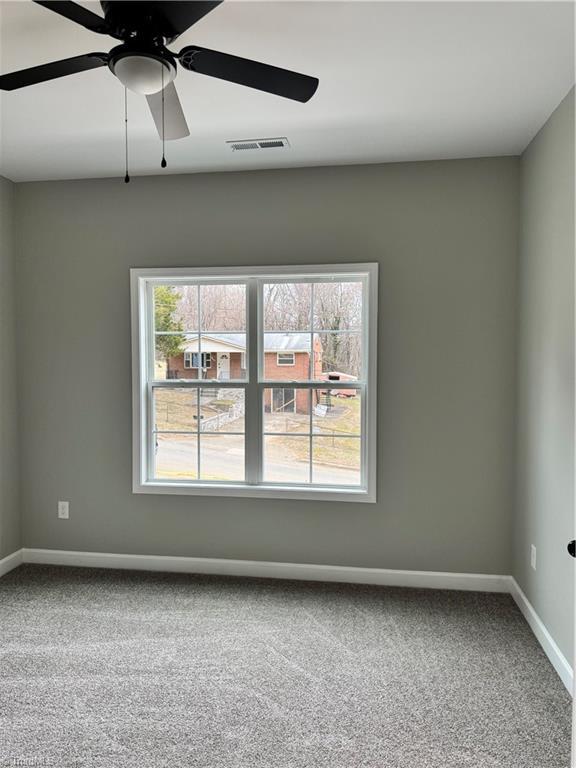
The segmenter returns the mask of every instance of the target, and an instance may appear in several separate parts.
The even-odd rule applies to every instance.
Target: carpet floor
[[[54,766],[70,768],[569,768],[570,698],[509,595],[52,567],[25,565],[0,579],[0,766]]]

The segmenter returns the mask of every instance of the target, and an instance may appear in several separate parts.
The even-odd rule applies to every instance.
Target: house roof
[[[268,352],[310,352],[310,333],[264,333],[264,350]],[[246,348],[246,335],[238,333],[202,333],[201,338],[201,348],[203,352],[220,352],[224,351],[237,352],[243,352]],[[183,347],[183,351],[198,351],[198,337],[194,337]]]

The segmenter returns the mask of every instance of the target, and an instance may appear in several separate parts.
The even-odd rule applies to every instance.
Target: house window
[[[277,353],[277,366],[295,366],[295,354],[292,352],[284,352],[282,353]]]
[[[148,270],[132,270],[134,394],[134,493],[204,494],[342,501],[375,501],[376,405],[375,401],[377,265],[371,264],[294,267]],[[226,376],[208,377],[213,354],[219,362],[226,361]],[[197,369],[198,378],[173,378],[180,357],[180,369]]]
[[[197,352],[184,352],[184,369],[197,369],[198,365],[199,357]],[[202,364],[202,368],[211,368],[211,353],[201,353]]]

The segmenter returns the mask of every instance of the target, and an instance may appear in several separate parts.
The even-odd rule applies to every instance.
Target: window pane
[[[290,432],[310,434],[310,390],[290,388],[266,388],[264,392],[264,431],[267,433]]]
[[[206,388],[200,390],[201,422],[200,428],[202,432],[244,432],[245,394],[243,389]]]
[[[156,285],[154,289],[154,310],[155,330],[167,332],[173,331],[198,332],[198,286],[190,286]]]
[[[314,330],[360,330],[362,325],[362,298],[363,286],[362,282],[323,282],[314,284]]]
[[[210,481],[230,481],[243,482],[245,478],[244,436],[209,434],[202,433],[200,437],[200,479]]]
[[[214,284],[214,285],[200,285],[201,317],[201,331],[212,331],[219,332],[228,331],[246,331],[246,286],[242,284]]]
[[[179,480],[197,480],[197,437],[193,435],[179,435],[158,433],[152,436],[155,442],[154,448],[155,458],[155,478]]]
[[[193,359],[192,352],[198,350],[198,339],[197,335],[178,333],[156,333],[155,338],[154,378],[158,380],[175,379],[194,379],[198,377],[197,359]]]
[[[361,340],[361,333],[328,333],[314,334],[314,348],[315,352],[314,379],[319,380],[343,380],[352,381],[361,379],[362,375],[361,366],[362,359]]]
[[[360,465],[361,459],[361,442],[360,438],[320,437],[314,436],[313,441],[313,464],[312,473],[313,483],[318,484],[341,485],[359,485],[361,481]]]
[[[302,331],[311,330],[311,288],[310,283],[268,283],[263,286],[264,331]]]
[[[312,394],[314,406],[313,413],[313,434],[325,434],[334,436],[361,435],[361,394],[358,390],[336,389],[328,390],[314,390]]]
[[[311,334],[303,333],[264,333],[264,379],[271,380],[302,381],[310,379],[310,360]],[[294,364],[290,365],[281,364],[288,362],[287,355],[293,355]]]
[[[193,432],[197,431],[197,389],[154,388],[153,392],[154,406],[154,429],[160,431],[188,431]]]
[[[264,481],[269,482],[292,483],[309,483],[310,478],[309,449],[309,436],[299,436],[295,437],[289,436],[264,436]]]

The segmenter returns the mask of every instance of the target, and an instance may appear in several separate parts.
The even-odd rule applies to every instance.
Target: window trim
[[[276,363],[278,367],[294,367],[296,363],[295,356],[296,352],[276,352]],[[291,354],[292,362],[288,363],[280,363],[280,356],[287,356]]]
[[[267,267],[165,268],[131,268],[132,339],[133,493],[188,495],[241,496],[256,498],[286,498],[298,500],[376,502],[376,449],[376,405],[378,264],[360,263],[272,266]],[[363,486],[303,486],[275,484],[223,483],[198,482],[193,485],[184,482],[147,479],[146,471],[150,458],[147,454],[151,440],[147,442],[149,387],[161,386],[162,382],[155,382],[147,369],[147,350],[154,333],[152,313],[145,312],[153,284],[172,284],[188,280],[209,282],[213,279],[231,283],[247,279],[247,316],[246,320],[248,381],[226,381],[226,387],[239,386],[245,390],[246,407],[258,416],[247,421],[245,437],[247,444],[255,440],[261,453],[263,440],[262,427],[263,415],[258,407],[261,389],[277,386],[283,382],[264,380],[262,373],[264,352],[258,349],[262,336],[262,312],[250,312],[250,307],[262,306],[262,283],[248,278],[264,279],[309,280],[334,276],[335,283],[345,281],[346,275],[357,277],[361,274],[367,285],[366,297],[369,301],[363,303],[363,382],[338,382],[338,389],[359,389],[362,397],[362,452]],[[308,380],[289,383],[292,388],[326,388],[326,381]],[[247,457],[247,481],[254,480],[254,467]],[[197,380],[179,380],[178,387],[198,386]],[[218,384],[217,380],[205,379],[203,383]]]

